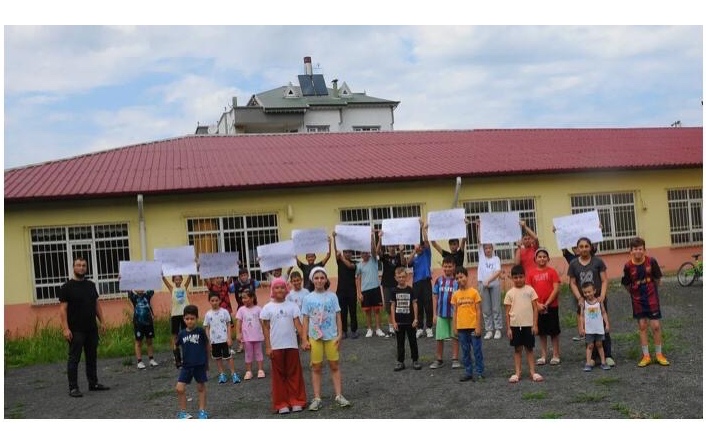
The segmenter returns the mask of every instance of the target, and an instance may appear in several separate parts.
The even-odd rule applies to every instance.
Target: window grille
[[[598,250],[603,251],[619,252],[629,250],[629,242],[637,235],[634,199],[634,192],[622,192],[620,193],[608,193],[577,195],[571,196],[571,208],[572,214],[576,214],[596,210],[598,214],[601,225],[604,240],[597,244]]]
[[[128,223],[111,224],[70,226],[60,227],[40,227],[30,229],[32,254],[35,304],[52,303],[57,302],[60,286],[73,276],[73,261],[79,257],[85,258],[88,264],[86,278],[94,281],[101,297],[118,297],[123,296],[118,287],[119,261],[130,260]]]
[[[248,269],[252,278],[256,280],[262,280],[262,276],[257,259],[257,246],[279,242],[279,235],[278,218],[276,214],[259,214],[255,215],[229,216],[202,218],[193,218],[187,219],[187,239],[189,245],[193,245],[197,256],[201,253],[238,252],[241,261],[240,266]],[[200,284],[196,279],[194,285]]]
[[[702,213],[702,188],[691,188],[689,189],[673,189],[667,191],[668,197],[669,218],[671,242],[674,245],[698,244],[703,242]]]
[[[525,221],[528,227],[537,233],[536,210],[534,198],[502,198],[504,199],[484,200],[476,200],[464,202],[463,205],[465,211],[466,217],[470,222],[467,227],[466,261],[471,265],[477,265],[478,261],[478,253],[482,251],[480,244],[480,231],[477,223],[480,218],[480,214],[494,212],[519,212],[520,219]],[[494,245],[495,254],[504,262],[508,262],[513,261],[516,248],[516,244],[512,243],[500,243]]]

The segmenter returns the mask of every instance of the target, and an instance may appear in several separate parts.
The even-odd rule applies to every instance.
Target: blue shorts
[[[178,378],[178,382],[188,384],[190,384],[193,378],[197,383],[204,383],[208,380],[207,375],[206,369],[206,365],[200,365],[198,366],[182,366]]]

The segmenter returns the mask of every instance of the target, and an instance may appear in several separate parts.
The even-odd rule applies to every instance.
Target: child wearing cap
[[[541,353],[536,362],[537,366],[547,364],[548,348],[548,336],[552,340],[552,357],[548,364],[557,366],[560,362],[559,340],[560,328],[558,307],[559,307],[558,299],[560,279],[556,270],[548,265],[549,259],[549,254],[546,248],[539,247],[534,254],[535,267],[527,273],[527,284],[533,287],[538,297],[537,303],[538,313],[538,334],[540,341]]]

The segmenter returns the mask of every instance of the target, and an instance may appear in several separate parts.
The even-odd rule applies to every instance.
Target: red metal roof
[[[5,171],[5,202],[32,200],[66,199],[128,195],[254,189],[319,185],[365,183],[461,177],[497,176],[518,174],[571,172],[591,170],[645,169],[701,167],[703,157],[703,127],[693,128],[576,129],[527,129],[297,134],[270,134],[225,136],[193,135],[130,146]]]

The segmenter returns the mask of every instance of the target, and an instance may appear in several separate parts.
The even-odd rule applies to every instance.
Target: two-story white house
[[[197,126],[195,134],[207,134],[228,135],[262,133],[294,133],[388,131],[394,130],[394,111],[400,102],[373,97],[363,93],[354,93],[344,81],[339,88],[338,79],[333,79],[329,88],[322,74],[314,74],[310,57],[304,57],[305,74],[298,75],[298,86],[291,83],[287,85],[252,95],[245,106],[237,106],[237,98],[233,97],[232,107],[223,113],[216,124],[209,126]]]

